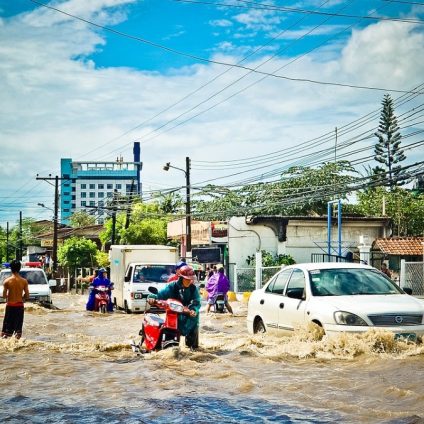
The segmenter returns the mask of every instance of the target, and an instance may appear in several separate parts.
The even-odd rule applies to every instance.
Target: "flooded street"
[[[181,348],[137,356],[131,350],[129,340],[138,338],[142,315],[126,315],[120,312],[108,315],[85,312],[86,296],[55,294],[52,300],[59,310],[51,310],[27,303],[24,325],[24,337],[20,340],[0,340],[0,393],[1,397],[0,422],[9,423],[170,423],[221,422],[232,423],[246,422],[321,423],[424,423],[424,346],[395,342],[389,334],[377,333],[361,336],[342,336],[334,340],[320,339],[315,333],[302,330],[289,339],[247,335],[245,320],[246,303],[233,302],[236,317],[225,315],[205,315],[202,307],[200,350],[192,353],[182,343]],[[0,305],[0,315],[3,320],[4,305]]]

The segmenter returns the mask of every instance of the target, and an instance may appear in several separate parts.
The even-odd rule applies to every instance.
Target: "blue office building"
[[[108,215],[108,210],[102,208],[111,204],[112,199],[120,194],[127,196],[141,196],[142,192],[140,175],[142,167],[142,163],[140,160],[140,143],[136,142],[133,149],[134,157],[134,162],[123,162],[122,156],[113,162],[108,162],[74,161],[70,158],[61,158],[61,195],[60,199],[61,217],[61,223],[68,224],[70,216],[77,211],[83,210],[95,215],[97,223],[102,224]]]

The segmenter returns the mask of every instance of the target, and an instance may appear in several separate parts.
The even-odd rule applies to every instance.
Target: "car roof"
[[[368,265],[355,263],[345,262],[319,262],[315,263],[300,263],[287,266],[282,269],[289,269],[293,268],[302,269],[306,271],[324,269],[338,269],[336,268],[344,269],[348,268],[355,269],[371,269],[374,268]]]

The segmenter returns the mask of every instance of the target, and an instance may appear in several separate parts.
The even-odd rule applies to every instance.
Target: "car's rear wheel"
[[[255,320],[254,325],[254,333],[264,333],[266,332],[266,328],[264,323],[263,322],[261,318],[257,317]]]

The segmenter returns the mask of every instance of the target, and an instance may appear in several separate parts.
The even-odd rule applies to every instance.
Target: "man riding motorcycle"
[[[233,310],[229,303],[227,294],[230,288],[230,283],[228,278],[224,272],[224,268],[221,267],[217,272],[210,276],[208,280],[205,288],[208,293],[208,301],[206,309],[206,313],[210,312],[211,305],[215,304],[218,294],[224,294],[224,299],[225,305],[228,311],[233,315]]]
[[[100,268],[97,272],[97,276],[90,285],[91,289],[89,293],[89,297],[86,306],[86,311],[94,311],[95,305],[95,301],[96,287],[101,286],[105,286],[109,288],[108,292],[109,298],[108,308],[108,312],[113,312],[113,304],[111,300],[111,290],[113,285],[107,277],[107,272],[105,268]]]
[[[179,277],[177,281],[171,282],[156,295],[153,294],[149,295],[147,300],[150,305],[154,304],[156,299],[162,300],[173,299],[181,301],[183,305],[188,307],[190,310],[190,315],[181,314],[178,318],[178,329],[183,336],[185,336],[186,346],[192,349],[197,349],[199,345],[199,310],[201,305],[199,292],[197,288],[194,284],[196,277],[193,268],[187,265],[183,265],[179,271]]]

